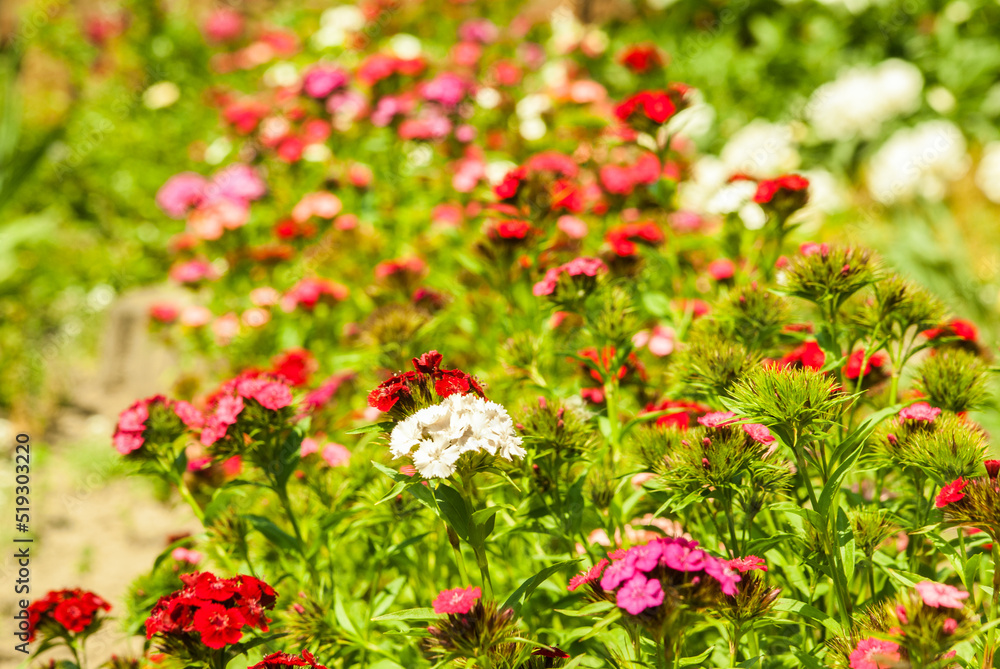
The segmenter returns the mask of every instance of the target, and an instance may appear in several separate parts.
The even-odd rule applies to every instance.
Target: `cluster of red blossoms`
[[[179,575],[186,587],[158,600],[146,622],[147,640],[156,635],[178,640],[188,645],[196,641],[210,648],[217,649],[240,641],[245,627],[267,631],[269,621],[264,612],[273,609],[278,594],[271,586],[253,577],[245,575],[224,579],[207,572]]]
[[[419,401],[431,401],[430,389],[442,399],[456,393],[474,393],[479,396],[485,398],[484,390],[474,377],[458,369],[445,370],[440,367],[443,357],[440,353],[434,350],[412,359],[414,370],[394,375],[373,389],[368,396],[368,405],[386,413],[394,409],[407,413],[418,407]]]
[[[615,116],[638,131],[648,131],[665,123],[684,107],[684,97],[690,89],[685,84],[673,83],[664,91],[643,91],[626,99],[615,108]]]
[[[43,598],[32,603],[28,608],[29,642],[34,641],[39,629],[45,630],[50,625],[54,626],[54,636],[60,636],[66,633],[79,633],[84,631],[94,623],[100,610],[109,611],[111,607],[107,602],[92,592],[77,589],[49,591]]]

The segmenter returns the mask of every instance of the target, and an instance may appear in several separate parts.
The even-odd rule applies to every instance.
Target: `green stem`
[[[989,611],[988,620],[992,621],[996,619],[1000,605],[1000,544],[995,536],[992,548],[993,570],[994,568],[993,581],[993,591]],[[996,627],[992,627],[988,632],[987,638],[984,649],[983,658],[982,669],[989,669],[993,667],[993,660],[996,650]]]
[[[620,432],[621,428],[619,421],[617,396],[618,382],[615,370],[607,373],[614,375],[604,385],[605,396],[607,408],[607,415],[609,423],[609,437],[610,459],[612,464],[617,464],[619,454],[618,452],[620,444]]]
[[[726,494],[726,505],[725,509],[727,521],[731,544],[730,551],[731,555],[735,558],[739,555],[739,544],[736,532],[732,504],[732,496],[731,491]]]

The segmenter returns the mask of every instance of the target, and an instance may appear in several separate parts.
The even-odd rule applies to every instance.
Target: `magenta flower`
[[[612,563],[604,572],[600,584],[602,589],[607,590],[612,590],[625,581],[631,578],[636,574],[636,570],[635,566],[626,560],[619,560]]]
[[[700,571],[706,568],[706,560],[710,557],[702,550],[697,548],[697,542],[689,542],[682,539],[675,539],[669,542],[663,542],[661,559],[661,563],[672,569],[685,572]]]
[[[439,614],[465,614],[469,612],[480,598],[482,593],[480,587],[471,587],[464,588],[458,588],[442,591],[434,601],[433,606],[434,611]]]
[[[309,70],[303,78],[303,88],[308,96],[318,99],[324,99],[337,90],[345,86],[348,80],[348,74],[342,69],[332,66],[318,65]]]
[[[618,591],[616,599],[618,606],[633,615],[638,615],[649,608],[658,606],[664,602],[664,595],[660,581],[656,579],[648,579],[642,575],[637,575],[632,578]]]
[[[899,645],[892,642],[871,638],[867,638],[860,641],[849,657],[851,669],[888,669],[900,662]]]
[[[915,586],[925,605],[937,608],[943,607],[947,608],[962,609],[965,605],[961,602],[969,597],[969,593],[958,589],[953,586],[937,583],[930,581],[923,581]]]
[[[658,566],[662,550],[659,542],[654,541],[647,544],[632,547],[627,552],[626,557],[626,561],[632,564],[639,571],[645,573],[653,570]]]
[[[221,170],[214,175],[206,191],[207,195],[212,199],[224,198],[244,203],[261,198],[267,191],[266,185],[255,168],[245,164],[235,163]]]
[[[941,408],[932,407],[926,402],[918,402],[903,409],[899,413],[900,420],[908,420],[932,422],[941,412]]]
[[[754,570],[758,570],[766,572],[768,569],[763,559],[759,557],[751,555],[745,557],[732,559],[728,561],[728,566],[742,573]]]
[[[272,410],[277,410],[289,406],[292,402],[292,395],[290,389],[285,384],[277,382],[268,382],[257,388],[251,397],[256,400],[265,408]]]
[[[730,596],[735,596],[738,591],[737,583],[742,579],[736,570],[730,567],[728,561],[722,560],[708,556],[705,563],[704,570],[718,582],[723,593]]]

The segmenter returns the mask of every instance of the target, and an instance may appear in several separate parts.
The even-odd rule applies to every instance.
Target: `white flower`
[[[513,421],[502,406],[473,395],[452,394],[440,404],[420,410],[397,424],[390,435],[390,452],[395,458],[409,455],[423,478],[445,478],[454,473],[459,456],[468,452],[483,452],[509,460],[526,456],[521,437],[515,434]]]
[[[868,191],[882,204],[911,199],[918,194],[930,200],[943,199],[948,183],[964,176],[969,166],[965,140],[960,130],[950,122],[940,120],[925,122],[911,129],[902,129],[893,134],[871,159],[868,170],[867,181]]]
[[[798,165],[800,160],[791,126],[784,124],[773,124],[761,119],[756,119],[733,135],[722,150],[720,157],[731,174],[741,173],[756,178],[766,178],[794,170]]]
[[[994,141],[985,146],[975,177],[975,183],[989,200],[995,203],[1000,203],[1000,142]]]
[[[876,136],[883,123],[896,117],[916,111],[921,103],[921,93],[924,81],[920,70],[912,64],[898,59],[890,59],[872,67],[854,68],[845,72],[835,80],[819,87],[812,95],[805,109],[805,117],[813,127],[818,137],[824,140],[846,140],[856,137],[871,138]]]

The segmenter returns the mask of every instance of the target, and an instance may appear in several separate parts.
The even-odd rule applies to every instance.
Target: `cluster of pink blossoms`
[[[117,451],[123,455],[127,455],[141,448],[145,442],[151,411],[158,407],[171,411],[188,429],[200,429],[204,424],[204,418],[199,410],[188,402],[177,400],[171,400],[161,395],[138,400],[120,414],[119,420],[113,438],[113,443]]]
[[[639,615],[664,603],[664,583],[674,588],[686,584],[696,587],[715,583],[722,594],[732,596],[738,593],[737,583],[741,580],[740,573],[755,569],[766,570],[762,560],[753,556],[736,560],[724,560],[710,555],[698,546],[698,542],[678,537],[656,538],[646,544],[635,546],[627,550],[616,550],[609,555],[612,561],[602,560],[588,570],[572,578],[568,589],[572,591],[588,584],[606,595],[613,595],[618,606],[632,615]]]
[[[292,405],[292,393],[284,379],[265,374],[244,374],[225,383],[214,395],[210,404],[214,410],[207,416],[200,440],[203,445],[210,446],[225,436],[229,428],[236,423],[245,406],[244,400],[254,400],[267,410],[276,411]]]
[[[739,419],[734,412],[726,411],[724,412],[712,412],[698,418],[697,421],[700,425],[710,428],[719,428],[732,425],[738,421]],[[776,440],[765,425],[753,423],[741,424],[742,430],[755,441],[763,445],[770,445]]]
[[[538,296],[545,296],[552,295],[556,290],[561,275],[565,274],[571,278],[579,276],[594,277],[607,270],[607,266],[600,259],[592,257],[579,257],[557,267],[548,270],[544,278],[533,286],[533,295]]]

